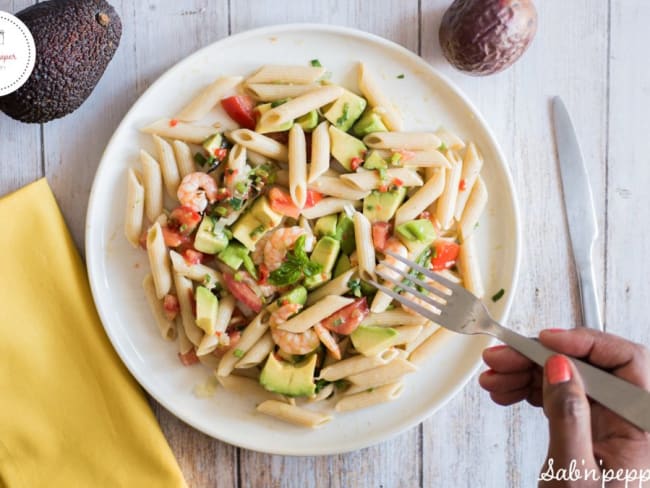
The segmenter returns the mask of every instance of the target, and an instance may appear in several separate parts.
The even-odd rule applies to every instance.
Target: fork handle
[[[650,432],[650,393],[622,379],[575,358],[571,358],[582,378],[587,394],[593,399],[644,431]],[[496,328],[493,335],[537,364],[543,367],[549,357],[557,353],[535,340],[524,336],[495,322]]]

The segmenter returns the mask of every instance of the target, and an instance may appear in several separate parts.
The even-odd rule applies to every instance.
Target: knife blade
[[[556,96],[552,102],[555,135],[567,218],[574,260],[578,276],[579,290],[581,299],[583,324],[584,326],[601,330],[603,329],[592,259],[592,250],[598,234],[598,230],[592,192],[586,167],[573,125],[568,112],[562,100]]]

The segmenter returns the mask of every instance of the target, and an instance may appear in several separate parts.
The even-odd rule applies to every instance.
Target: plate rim
[[[514,260],[510,280],[512,284],[503,307],[502,323],[507,321],[513,302],[519,279],[522,250],[522,222],[516,189],[509,165],[498,140],[482,114],[460,88],[445,75],[416,53],[396,42],[356,28],[331,24],[307,23],[286,23],[263,26],[233,34],[201,47],[179,60],[163,72],[137,99],[124,115],[110,137],[102,154],[94,176],[88,201],[84,235],[87,273],[93,299],[103,328],[119,358],[139,385],[163,407],[181,421],[210,437],[237,447],[274,455],[295,456],[321,456],[343,454],[385,442],[418,425],[441,409],[465,387],[482,364],[479,357],[473,366],[435,407],[384,430],[381,434],[365,436],[358,440],[349,441],[342,449],[335,450],[315,448],[306,453],[289,449],[259,448],[252,442],[223,434],[217,435],[182,414],[165,400],[152,391],[145,378],[136,373],[136,369],[120,346],[117,338],[107,325],[104,307],[95,298],[98,293],[97,287],[101,276],[95,268],[95,259],[92,248],[96,244],[90,217],[95,214],[97,188],[100,184],[101,174],[108,163],[107,154],[132,113],[136,112],[146,95],[169,77],[183,63],[218,45],[235,43],[245,38],[275,34],[285,34],[303,30],[314,33],[352,36],[365,41],[389,47],[437,78],[469,108],[479,126],[485,133],[493,145],[509,191],[514,221]],[[496,342],[494,338],[482,336],[488,345]]]

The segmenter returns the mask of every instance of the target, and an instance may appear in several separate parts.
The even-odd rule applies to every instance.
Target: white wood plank
[[[24,124],[13,119],[0,112],[0,197],[42,177],[41,134],[39,124]],[[32,0],[0,0],[0,10],[12,13],[16,13],[36,2]]]
[[[371,448],[344,455],[314,458],[286,458],[242,450],[240,462],[241,483],[243,487],[276,486],[324,486],[339,487],[362,486],[419,486],[420,473],[419,428],[415,428],[391,440]],[[383,0],[370,2],[337,0],[327,2],[313,1],[309,2],[293,0],[281,2],[269,0],[260,0],[253,2],[231,2],[231,23],[233,33],[265,25],[288,22],[308,22],[329,23],[351,26],[377,34],[395,41],[417,52],[418,40],[418,1]]]
[[[647,109],[650,104],[650,70],[647,65],[639,60],[650,41],[650,32],[647,27],[647,20],[650,16],[650,3],[644,0],[613,0],[611,10],[610,98],[609,105],[610,116],[608,158],[609,164],[608,178],[607,281],[606,331],[622,335],[650,347],[650,329],[647,324],[648,308],[650,301],[650,288],[647,283],[650,272],[650,243],[649,210],[647,193],[650,182],[650,167],[647,156],[650,152],[650,115]]]
[[[607,0],[567,2],[559,0],[536,2],[539,13],[539,28],[535,41],[523,58],[509,70],[489,77],[470,77],[455,70],[443,59],[438,42],[438,28],[441,17],[449,2],[442,0],[422,0],[422,47],[425,58],[462,88],[475,103],[494,131],[504,150],[516,183],[522,217],[523,251],[520,281],[509,323],[512,327],[531,336],[544,327],[570,325],[576,321],[577,291],[563,209],[559,171],[555,158],[549,106],[551,95],[561,95],[572,113],[590,172],[601,229],[604,223],[606,112]],[[494,405],[473,379],[464,391],[424,425],[424,486],[476,486],[476,479],[483,486],[534,486],[546,449],[546,427],[541,412],[524,405],[506,409]],[[603,263],[603,243],[601,239],[595,254],[597,262]],[[599,283],[603,283],[603,268],[599,265],[597,272]]]

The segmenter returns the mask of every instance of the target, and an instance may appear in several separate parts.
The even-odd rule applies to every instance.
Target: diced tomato
[[[185,261],[188,265],[201,264],[204,258],[204,254],[194,249],[189,248],[184,250],[183,255]]]
[[[355,157],[350,160],[350,165],[352,170],[355,171],[363,163],[363,159],[359,157]]]
[[[218,188],[217,193],[216,199],[217,201],[221,201],[223,200],[231,197],[231,193],[227,188],[221,187],[222,188]]]
[[[459,183],[459,190],[461,191],[465,191],[466,189],[466,181],[465,179],[461,179]]]
[[[313,206],[325,197],[320,193],[314,190],[308,189],[307,191],[307,195],[306,199],[305,208],[309,208]]]
[[[183,246],[191,246],[191,241],[190,237],[179,232],[178,230],[172,229],[166,225],[161,227],[162,231],[164,240],[167,247],[176,248]]]
[[[449,268],[454,265],[459,253],[459,245],[456,243],[443,240],[438,240],[435,244],[434,254],[431,259],[432,266],[434,271],[438,271]]]
[[[187,235],[191,234],[201,221],[201,215],[193,209],[187,206],[178,206],[170,213],[168,227],[176,229],[182,234]]]
[[[147,231],[145,230],[143,230],[140,235],[139,240],[139,244],[142,249],[146,250],[147,248],[147,242],[146,244],[147,238]]]
[[[424,219],[429,220],[431,216],[430,212],[425,210],[419,214],[417,218],[420,219]]]
[[[339,310],[322,321],[321,324],[328,330],[344,335],[348,335],[354,331],[369,313],[366,297],[362,297],[351,304]]]
[[[258,282],[261,286],[262,285],[266,284],[269,276],[270,276],[270,272],[267,266],[263,263],[261,263],[258,268],[259,272],[259,278]]]
[[[225,284],[228,289],[236,299],[257,313],[261,311],[263,304],[261,298],[255,294],[255,292],[247,285],[245,283],[236,281],[231,273],[223,273],[223,276]]]
[[[270,207],[275,211],[279,213],[296,219],[299,217],[300,211],[293,202],[289,193],[278,187],[272,187],[268,195],[270,203]]]
[[[395,177],[394,179],[393,177],[393,184],[398,187],[404,186],[402,185],[404,184],[403,181],[399,178]]]
[[[387,192],[389,190],[389,186],[386,184],[381,184],[378,189],[381,193]]]
[[[178,120],[176,119],[171,119],[169,123],[170,127],[174,127],[178,124]]]
[[[178,300],[176,296],[170,294],[166,294],[163,299],[163,309],[165,316],[168,320],[173,321],[177,315],[180,309]]]
[[[198,362],[199,361],[194,348],[183,354],[179,353],[178,352],[178,356],[181,362],[184,366],[189,366],[194,364]]]
[[[237,95],[222,99],[221,104],[229,116],[242,127],[252,130],[254,130],[256,124],[254,112],[254,102],[251,97],[244,95]]]
[[[372,224],[372,234],[373,242],[375,249],[379,251],[383,251],[385,247],[391,228],[391,224],[388,222],[376,222]]]
[[[227,155],[227,149],[225,148],[218,148],[214,150],[214,155],[218,161],[222,162]]]

